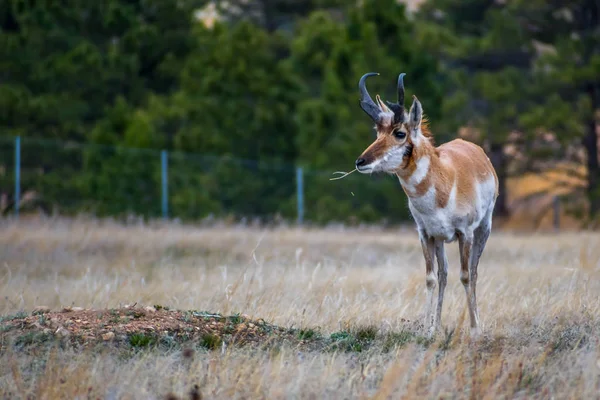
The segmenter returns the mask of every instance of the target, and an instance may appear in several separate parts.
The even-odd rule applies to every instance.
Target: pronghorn
[[[422,106],[415,95],[408,114],[404,107],[404,73],[399,74],[397,88],[399,100],[395,103],[384,101],[377,95],[375,104],[366,89],[365,82],[368,77],[379,73],[367,73],[359,80],[360,106],[374,121],[377,138],[361,155],[356,161],[356,169],[363,174],[382,172],[395,174],[408,198],[410,211],[416,223],[426,265],[426,278],[427,296],[425,328],[429,337],[441,326],[441,315],[448,265],[444,244],[458,240],[461,266],[460,279],[465,288],[470,319],[471,334],[476,337],[480,332],[476,293],[477,267],[492,228],[492,215],[498,193],[498,180],[495,170],[482,148],[473,143],[459,139],[435,147]],[[437,310],[434,306],[434,291],[439,281]],[[434,261],[436,257],[438,268],[437,279],[434,271]]]

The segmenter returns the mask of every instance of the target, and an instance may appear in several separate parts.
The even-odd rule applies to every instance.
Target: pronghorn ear
[[[384,103],[378,94],[376,96],[376,101],[380,108],[383,112],[391,112],[390,108]]]
[[[418,130],[421,124],[423,112],[422,106],[421,104],[415,95],[413,95],[413,102],[409,111],[407,124],[409,127],[412,133],[416,133]]]

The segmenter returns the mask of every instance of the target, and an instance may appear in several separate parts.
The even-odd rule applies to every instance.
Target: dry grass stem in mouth
[[[334,178],[330,178],[330,180],[335,180],[342,179],[354,172],[356,171],[356,168],[349,172],[337,171],[333,173],[336,174],[343,174],[342,176]]]

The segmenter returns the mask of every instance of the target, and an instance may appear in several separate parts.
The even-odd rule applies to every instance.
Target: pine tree
[[[435,124],[441,108],[441,91],[436,83],[437,63],[432,57],[412,43],[416,27],[407,19],[405,7],[394,0],[368,0],[344,9],[344,18],[339,18],[339,14],[326,11],[316,11],[299,25],[292,43],[289,64],[307,86],[308,96],[299,102],[296,117],[298,125],[297,146],[299,163],[323,170],[335,171],[352,169],[355,158],[374,140],[372,123],[358,107],[358,80],[365,72],[376,71],[381,76],[370,81],[370,91],[392,101],[396,101],[396,83],[399,72],[406,72],[407,94],[420,93],[430,118]],[[307,186],[308,203],[315,205],[306,212],[313,219],[348,219],[348,215],[359,220],[372,221],[388,217],[395,221],[407,219],[408,215],[406,199],[396,181],[387,176],[368,177],[350,176],[341,181],[331,182],[322,177],[311,176]]]
[[[527,34],[546,50],[536,61],[534,87],[537,98],[536,105],[530,109],[528,117],[531,124],[553,132],[562,143],[581,143],[586,152],[587,174],[587,195],[591,217],[597,216],[600,209],[600,169],[598,161],[598,115],[600,108],[600,4],[593,0],[554,0],[550,1],[534,0],[518,0],[509,4],[511,14]]]
[[[157,163],[142,157],[119,169],[118,163],[124,161],[106,154],[98,148],[83,150],[47,140],[86,142],[97,140],[110,145],[126,144],[141,147],[161,147],[165,142],[157,130],[153,131],[151,117],[143,110],[152,95],[166,95],[177,89],[180,67],[193,46],[190,33],[194,21],[193,11],[205,2],[201,0],[185,0],[176,2],[112,0],[97,2],[66,1],[62,2],[25,2],[18,0],[5,0],[0,7],[0,135],[22,135],[22,190],[36,190],[48,203],[60,205],[62,211],[72,211],[83,205],[66,201],[86,196],[101,205],[110,205],[113,198],[102,195],[127,197],[137,212],[144,212],[144,198],[154,190],[153,181],[141,178]],[[132,184],[122,184],[126,172],[146,182],[137,192]],[[13,187],[2,180],[2,192],[11,192]]]
[[[510,134],[516,131],[528,133],[521,115],[532,103],[531,88],[528,84],[533,78],[532,62],[535,55],[535,49],[530,38],[516,19],[512,15],[505,3],[485,0],[427,0],[418,12],[419,42],[425,50],[431,52],[440,58],[445,77],[443,83],[445,94],[443,118],[447,135],[457,137],[460,128],[477,134],[468,138],[484,146],[498,174],[500,188],[495,210],[496,216],[505,216],[509,213],[506,201],[506,183],[509,165],[504,148]]]

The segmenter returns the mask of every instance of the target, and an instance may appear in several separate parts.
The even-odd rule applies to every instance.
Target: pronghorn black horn
[[[360,99],[359,103],[364,112],[368,115],[377,123],[379,123],[380,119],[379,115],[381,110],[375,103],[372,99],[367,90],[365,82],[368,77],[380,74],[372,72],[363,75],[360,79],[359,83]]]
[[[405,105],[404,104],[404,84],[403,79],[406,74],[405,73],[401,73],[398,78],[397,90],[398,94],[398,104],[401,106]]]
[[[398,78],[397,87],[397,94],[398,98],[396,103],[391,103],[393,102],[386,101],[386,103],[390,109],[394,112],[394,122],[399,123],[403,121],[404,117],[404,84],[403,79],[406,73],[401,73]]]

